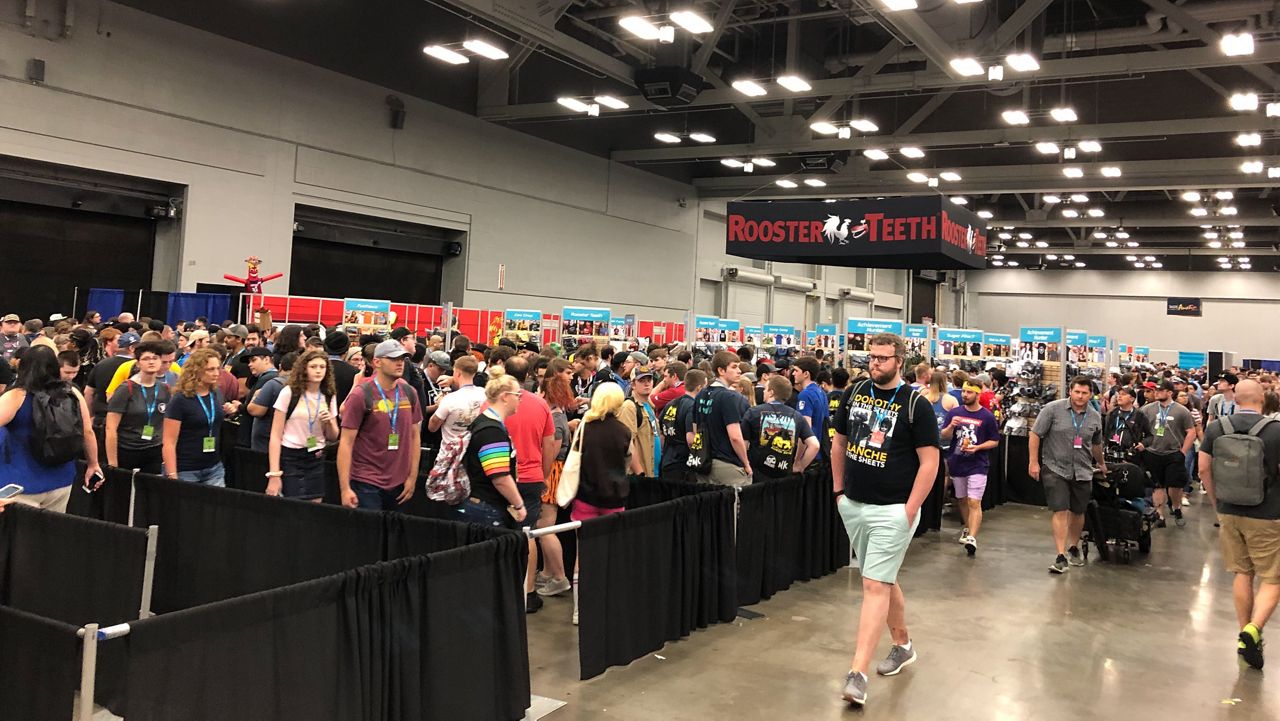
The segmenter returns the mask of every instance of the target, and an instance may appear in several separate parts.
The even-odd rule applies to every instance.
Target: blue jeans
[[[495,507],[485,502],[469,498],[464,500],[456,509],[460,520],[464,522],[497,527],[507,527],[507,521],[511,519],[510,515],[503,510]]]
[[[358,501],[358,508],[373,510],[391,511],[398,510],[400,505],[397,500],[403,489],[403,485],[390,489],[384,489],[372,484],[352,479],[351,488],[356,493]]]
[[[225,487],[225,470],[223,464],[220,462],[213,466],[203,469],[184,471],[178,471],[177,476],[178,480],[193,483],[197,483],[210,486],[221,487]]]

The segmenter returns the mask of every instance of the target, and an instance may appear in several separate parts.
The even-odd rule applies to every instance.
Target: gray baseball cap
[[[381,342],[375,347],[374,358],[382,358],[395,359],[404,357],[411,354],[396,340],[386,340]]]
[[[441,351],[434,351],[428,355],[428,362],[437,366],[446,371],[452,371],[452,361],[448,353]]]

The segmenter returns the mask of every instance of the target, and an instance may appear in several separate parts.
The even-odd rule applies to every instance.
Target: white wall
[[[1206,273],[1176,272],[987,270],[968,273],[969,297],[969,325],[993,332],[1016,333],[1020,325],[1061,325],[1115,338],[1119,342],[1177,351],[1229,350],[1239,352],[1239,358],[1280,358],[1280,335],[1274,328],[1280,305],[1280,276],[1260,273]],[[1203,317],[1195,318],[1166,315],[1166,299],[1172,295],[1203,298]]]
[[[565,303],[604,305],[652,319],[681,319],[696,297],[693,268],[698,207],[692,187],[543,141],[431,104],[405,97],[409,117],[404,131],[389,130],[384,89],[113,4],[79,3],[76,33],[68,40],[38,39],[14,25],[0,24],[0,153],[168,181],[189,186],[179,269],[156,268],[156,278],[176,277],[178,289],[193,290],[197,282],[220,282],[222,273],[243,271],[242,257],[259,254],[267,272],[288,272],[294,203],[304,203],[468,231],[464,257],[447,263],[445,288],[459,288],[461,297],[444,298],[471,307],[539,307],[550,311]],[[35,56],[47,61],[47,85],[35,87],[23,81],[26,60]],[[0,0],[0,17],[20,18],[15,0]],[[507,264],[506,293],[496,291],[499,263]],[[371,278],[369,296],[395,298],[394,289],[380,289]],[[428,63],[423,72],[451,72]],[[41,13],[53,12],[53,3],[39,3]]]

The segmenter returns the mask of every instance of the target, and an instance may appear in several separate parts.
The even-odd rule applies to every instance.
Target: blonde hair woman
[[[627,468],[631,436],[629,429],[617,417],[624,400],[624,394],[619,384],[608,382],[599,385],[592,396],[590,407],[584,417],[580,432],[582,436],[582,453],[578,491],[571,510],[571,520],[581,521],[623,511],[629,491]]]
[[[517,485],[517,466],[511,438],[505,426],[505,420],[517,411],[523,391],[513,377],[503,375],[490,380],[485,387],[485,404],[469,428],[471,435],[464,458],[464,464],[471,486],[470,496],[462,501],[457,509],[461,520],[484,525],[517,528],[526,518],[527,513]]]

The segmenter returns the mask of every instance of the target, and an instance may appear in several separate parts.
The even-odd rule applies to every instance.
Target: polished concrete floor
[[[851,709],[838,698],[851,656],[860,596],[858,571],[848,568],[819,581],[799,584],[752,609],[767,617],[713,627],[588,682],[579,682],[575,628],[568,624],[572,601],[567,595],[550,599],[542,611],[529,618],[533,693],[568,702],[547,716],[548,721],[611,719],[626,721],[732,719],[890,719],[912,721],[1077,721],[1081,719],[1262,721],[1280,719],[1280,641],[1273,642],[1273,670],[1264,673],[1245,668],[1237,661],[1230,575],[1223,572],[1211,518],[1201,511],[1202,496],[1196,496],[1185,528],[1156,529],[1152,553],[1128,566],[1099,563],[1091,553],[1089,565],[1059,577],[1046,572],[1053,555],[1047,510],[1007,504],[988,513],[977,558],[969,559],[956,541],[958,522],[948,517],[942,532],[914,541],[900,580],[908,599],[908,621],[920,660],[895,678],[871,677],[867,708]],[[887,632],[878,656],[889,650]],[[1280,619],[1271,632],[1280,640]]]

